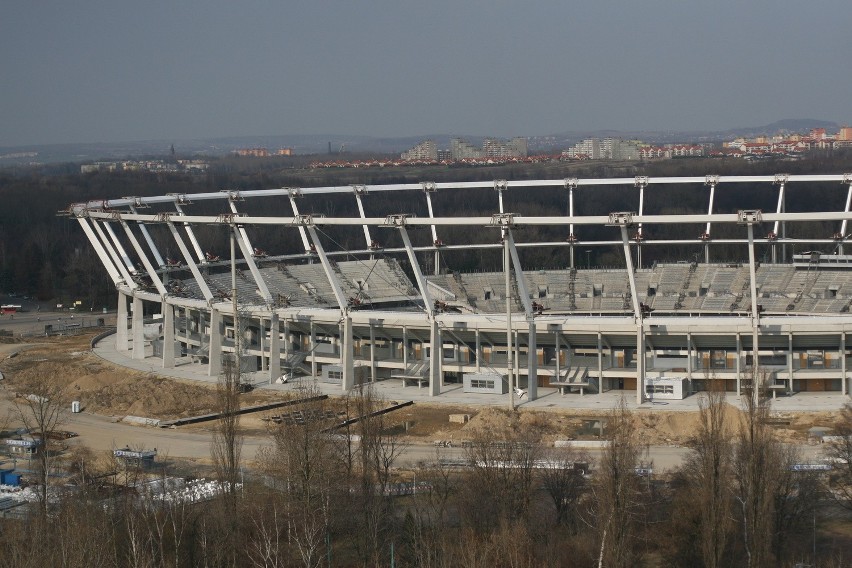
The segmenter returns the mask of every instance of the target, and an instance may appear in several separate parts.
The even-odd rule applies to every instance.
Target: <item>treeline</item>
[[[797,162],[764,162],[751,164],[738,160],[673,160],[648,164],[606,163],[512,165],[488,168],[413,168],[409,170],[318,170],[294,169],[295,162],[229,159],[214,163],[209,173],[202,175],[162,174],[139,172],[103,172],[81,175],[66,167],[0,171],[0,292],[16,292],[47,300],[82,300],[85,306],[97,308],[112,301],[111,284],[76,221],[56,215],[71,203],[91,200],[207,191],[263,189],[288,186],[307,187],[311,186],[436,181],[518,180],[535,178],[665,176],[718,174],[841,173],[852,170],[852,154],[835,153]],[[577,213],[582,215],[638,210],[638,192],[631,187],[585,189],[577,199]],[[655,187],[646,198],[646,213],[675,213],[706,212],[708,192],[674,187]],[[496,198],[492,190],[441,193],[435,201],[436,215],[489,215],[496,210]],[[506,210],[524,215],[567,214],[567,194],[562,187],[536,191],[534,201],[524,192],[507,192]],[[757,188],[746,185],[725,188],[717,193],[715,211],[729,212],[744,208],[774,209],[777,196],[772,187]],[[843,209],[846,193],[836,184],[812,184],[806,192],[788,191],[788,210],[806,211],[821,208]],[[406,212],[427,216],[425,200],[412,200],[410,195],[370,194],[364,203],[369,216]],[[477,251],[444,252],[443,264],[451,270],[494,270],[500,268],[500,254]],[[250,230],[256,246],[279,254],[301,252],[301,242],[290,230]],[[330,215],[358,215],[350,195],[303,200],[304,212]],[[537,248],[523,250],[522,260],[530,269],[564,267],[568,264],[566,250]],[[645,247],[642,260],[646,265],[657,260],[687,260],[700,252],[699,247]],[[448,244],[497,240],[490,232],[472,228],[443,228],[439,237]],[[327,231],[324,237],[345,248],[360,249],[365,247],[360,227]],[[515,237],[519,242],[541,240],[565,241],[565,227],[526,228]],[[248,213],[290,215],[288,201],[249,200],[240,207]],[[702,227],[644,227],[650,238],[697,237]],[[618,266],[624,262],[619,250],[595,249],[588,261],[594,266]],[[225,231],[200,230],[204,245],[214,252],[223,253],[228,249]],[[791,238],[809,232],[829,237],[837,227],[799,224],[787,230]],[[585,241],[612,238],[606,227],[583,227],[577,236]],[[734,247],[713,246],[718,260],[744,259],[744,252]],[[226,203],[190,205],[191,212],[219,214],[227,211]],[[390,231],[375,231],[381,244],[396,245],[399,237]],[[428,230],[413,234],[414,244],[432,244]],[[165,233],[157,239],[167,251],[175,248]],[[722,238],[737,228],[719,228],[713,235]],[[424,255],[424,262],[431,262],[431,255]]]
[[[607,446],[596,463],[574,449],[546,447],[532,415],[506,413],[499,424],[475,432],[460,464],[436,457],[410,470],[398,468],[405,444],[382,415],[368,418],[337,434],[330,434],[324,400],[303,407],[305,421],[274,426],[252,476],[244,484],[238,421],[219,421],[211,453],[221,487],[212,499],[195,503],[179,498],[180,492],[171,490],[167,472],[151,477],[131,468],[98,467],[92,455],[81,450],[69,463],[63,484],[77,489],[60,497],[40,491],[43,501],[28,520],[0,520],[0,567],[211,566],[282,567],[359,566],[440,567],[621,567],[652,566],[757,568],[805,564],[832,567],[846,566],[850,541],[828,540],[822,527],[849,524],[852,452],[838,444],[834,450],[840,469],[830,474],[796,470],[801,457],[778,439],[769,420],[767,400],[747,401],[735,423],[725,419],[727,405],[722,392],[702,393],[700,419],[683,466],[666,478],[655,473],[636,424],[642,419],[621,405],[606,418]],[[352,415],[365,416],[383,404],[367,392],[349,399]],[[844,435],[852,434],[852,410],[845,410],[837,430]]]

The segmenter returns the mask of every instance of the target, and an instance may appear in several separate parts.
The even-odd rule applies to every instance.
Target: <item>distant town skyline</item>
[[[501,1],[341,4],[308,3],[150,2],[143,5],[107,4],[85,0],[77,3],[12,3],[0,11],[0,70],[5,82],[0,94],[0,146],[329,133],[381,137],[427,136],[439,132],[464,136],[531,136],[583,130],[719,130],[770,123],[784,117],[814,117],[843,124],[851,114],[847,96],[852,87],[846,56],[852,46],[847,3],[833,0],[812,4],[770,1],[681,4],[656,0],[640,3],[545,2],[522,4]]]

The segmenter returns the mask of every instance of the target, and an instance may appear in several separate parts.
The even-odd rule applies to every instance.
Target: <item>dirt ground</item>
[[[79,400],[87,412],[110,416],[130,415],[167,419],[203,414],[215,410],[215,385],[170,378],[163,378],[114,365],[97,357],[89,349],[89,336],[41,338],[35,343],[0,338],[0,369],[5,377],[0,387],[14,393],[33,376],[48,374],[65,384],[74,400]],[[387,415],[392,430],[417,442],[449,441],[457,442],[467,439],[478,429],[497,431],[507,423],[507,412],[501,409],[418,403]],[[538,430],[543,441],[571,439],[596,439],[608,412],[566,409],[541,411],[523,411],[518,418],[522,424],[529,424]],[[643,441],[653,445],[684,445],[698,424],[698,412],[655,411],[633,413]],[[836,414],[829,412],[793,412],[773,416],[773,423],[783,441],[802,443],[807,441],[808,431],[813,426],[831,427]],[[243,406],[283,399],[292,395],[258,390],[243,396]],[[267,427],[266,414],[243,415],[241,423],[247,434],[263,432]],[[728,423],[735,428],[739,420],[739,408],[728,404]],[[336,412],[346,412],[346,400],[333,398],[329,403]],[[450,415],[470,415],[466,423],[450,422]]]

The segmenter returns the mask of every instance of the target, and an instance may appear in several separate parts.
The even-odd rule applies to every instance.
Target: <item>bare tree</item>
[[[769,416],[769,402],[764,392],[765,375],[756,371],[752,388],[758,389],[756,393],[748,393],[742,397],[743,407],[740,426],[734,448],[734,496],[738,506],[738,520],[741,527],[748,568],[759,568],[770,564],[773,526],[774,497],[779,466],[780,446],[767,423]]]
[[[211,449],[213,461],[219,480],[224,483],[224,491],[231,499],[235,498],[240,472],[240,465],[243,436],[240,432],[239,425],[240,395],[240,382],[239,359],[226,358],[223,362],[223,370],[217,385],[217,409],[220,414],[213,432],[213,439]]]
[[[617,568],[635,565],[634,536],[641,501],[639,497],[641,490],[636,470],[640,463],[640,458],[644,450],[639,442],[633,416],[622,399],[619,405],[609,414],[607,438],[609,442],[601,458],[594,488],[594,494],[597,507],[596,517],[600,538],[598,565]]]
[[[23,397],[15,401],[18,418],[33,437],[40,439],[41,443],[36,459],[36,471],[39,483],[36,489],[41,513],[46,516],[48,511],[48,490],[54,465],[53,454],[50,447],[50,440],[54,438],[59,426],[65,418],[68,401],[68,397],[65,388],[55,376],[38,375],[27,381],[22,387],[26,393]]]
[[[555,510],[555,521],[557,525],[565,526],[571,534],[575,534],[577,530],[578,512],[578,504],[586,489],[586,482],[583,470],[578,467],[580,463],[589,463],[588,455],[581,454],[570,448],[550,448],[543,452],[544,461],[543,466],[539,471],[539,477],[543,487],[551,499]]]
[[[359,389],[354,401],[357,414],[360,418],[357,424],[360,437],[360,450],[358,455],[360,482],[359,500],[358,505],[362,513],[363,555],[365,562],[370,562],[376,565],[380,565],[380,557],[389,532],[392,527],[392,505],[388,490],[394,465],[406,445],[396,436],[389,433],[389,425],[386,421],[386,414],[374,414],[386,405],[386,401],[376,396],[370,384]]]
[[[512,520],[527,520],[535,483],[535,467],[542,454],[540,434],[533,425],[521,423],[517,414],[501,412],[503,420],[501,424],[492,428],[478,428],[472,432],[471,442],[465,453],[471,469],[470,478],[465,485],[465,496],[467,500],[471,524],[489,528],[504,519]]]
[[[833,427],[834,438],[825,445],[825,452],[827,456],[833,463],[834,470],[831,477],[832,485],[832,493],[837,503],[848,509],[852,509],[852,403],[846,403]]]
[[[273,444],[261,457],[264,470],[275,482],[284,495],[281,502],[271,499],[268,508],[256,522],[255,539],[252,545],[254,562],[261,558],[275,558],[281,549],[281,531],[286,531],[287,546],[306,568],[312,568],[320,565],[335,515],[348,495],[348,483],[341,469],[341,461],[337,455],[338,446],[327,430],[332,422],[325,418],[325,401],[319,400],[305,405],[302,410],[302,420],[283,423],[272,430]],[[307,387],[302,394],[307,398],[316,393]]]
[[[727,406],[724,390],[713,380],[711,390],[701,394],[699,400],[699,424],[696,434],[689,442],[692,452],[687,458],[683,469],[699,520],[699,530],[702,558],[706,568],[719,568],[725,565],[724,558],[732,523],[731,500],[733,433],[727,426],[725,419]]]

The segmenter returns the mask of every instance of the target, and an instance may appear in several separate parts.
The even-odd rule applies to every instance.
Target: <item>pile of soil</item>
[[[16,357],[4,360],[0,366],[6,378],[4,388],[15,393],[26,394],[27,385],[34,381],[46,378],[61,386],[69,400],[78,400],[85,411],[106,415],[132,415],[165,419],[183,417],[212,412],[216,407],[216,389],[214,385],[157,376],[113,365],[88,351],[88,338],[72,337],[55,339],[19,350]],[[254,393],[243,397],[243,404],[256,404],[274,397],[271,393]]]

